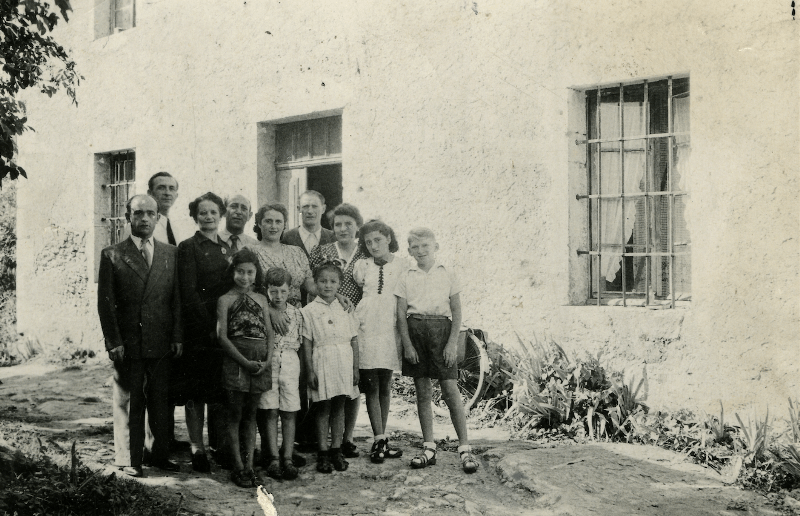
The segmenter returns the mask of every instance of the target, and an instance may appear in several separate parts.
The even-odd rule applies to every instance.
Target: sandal
[[[372,463],[380,464],[384,462],[386,453],[388,450],[387,444],[385,439],[381,439],[373,442],[373,444],[370,453],[370,459]]]
[[[330,451],[330,461],[336,471],[346,471],[349,466],[349,462],[345,459],[341,449],[335,449],[331,448]]]
[[[278,479],[282,478],[282,474],[280,460],[276,457],[272,457],[266,470],[266,474],[271,478]]]
[[[317,464],[316,468],[318,472],[327,474],[332,473],[333,469],[327,450],[323,451],[319,451],[317,455]]]
[[[423,454],[418,456],[413,457],[411,461],[410,466],[415,469],[419,469],[434,465],[436,464],[436,455],[437,451],[435,447],[435,444],[432,446],[425,444]]]
[[[344,441],[341,446],[341,452],[344,458],[357,458],[360,454],[358,449],[355,444],[349,441]]]
[[[402,457],[404,451],[394,446],[389,445],[388,439],[386,439],[386,446],[385,457],[390,459],[394,459]]]
[[[299,473],[298,469],[295,465],[293,459],[281,459],[282,474],[282,478],[286,480],[293,480],[297,478]]]
[[[248,489],[252,487],[251,479],[248,474],[245,470],[233,470],[230,475],[230,478],[233,483],[239,487]]]
[[[459,453],[463,471],[467,473],[473,473],[477,471],[479,467],[479,464],[476,458],[472,453],[472,449],[471,446],[464,446],[463,448],[459,446]]]

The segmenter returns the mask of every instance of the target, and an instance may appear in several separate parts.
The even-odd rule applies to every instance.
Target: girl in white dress
[[[313,274],[318,296],[301,310],[303,317],[303,352],[306,365],[310,401],[319,403],[316,417],[319,451],[317,459],[317,470],[322,473],[330,473],[334,468],[338,471],[345,471],[349,465],[342,455],[341,447],[344,431],[344,414],[345,400],[359,396],[357,387],[359,375],[358,364],[357,324],[352,314],[347,313],[336,297],[343,275],[341,270],[334,262],[328,261],[316,268]],[[332,441],[328,447],[328,432],[330,428]]]
[[[368,413],[374,435],[374,440],[370,454],[371,462],[382,463],[385,458],[399,458],[403,451],[389,446],[386,432],[391,396],[391,382],[393,371],[400,371],[402,347],[396,324],[396,298],[394,294],[395,285],[400,276],[408,269],[408,263],[392,254],[400,248],[393,230],[381,221],[373,220],[362,226],[359,232],[359,245],[363,253],[371,257],[357,261],[353,270],[353,279],[363,290],[363,297],[356,310],[356,316],[359,323],[358,339],[359,345],[360,390],[365,394]]]

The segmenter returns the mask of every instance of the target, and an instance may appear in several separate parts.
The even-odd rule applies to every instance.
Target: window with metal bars
[[[588,303],[640,306],[676,307],[676,302],[691,300],[690,234],[686,218],[688,161],[690,149],[689,124],[689,77],[670,77],[666,79],[601,87],[586,91],[587,140],[577,142],[586,146],[588,192],[576,196],[585,203],[589,229],[587,247],[577,252],[587,257],[589,272]]]
[[[107,193],[110,208],[108,214],[101,220],[107,224],[109,235],[108,245],[112,245],[121,241],[124,227],[126,223],[126,204],[128,200],[135,192],[134,188],[135,178],[135,151],[125,151],[107,155],[109,160],[109,183],[102,186]]]

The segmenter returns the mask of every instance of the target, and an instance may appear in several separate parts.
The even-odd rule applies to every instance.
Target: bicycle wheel
[[[467,331],[464,340],[464,353],[458,364],[459,376],[457,383],[459,389],[464,399],[464,407],[467,412],[482,398],[485,377],[489,370],[489,359],[485,349],[484,343],[473,334],[472,331]]]

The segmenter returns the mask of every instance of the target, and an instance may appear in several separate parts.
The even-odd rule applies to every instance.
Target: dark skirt
[[[209,404],[225,402],[225,392],[222,385],[222,366],[224,353],[214,340],[207,338],[187,341],[183,355],[179,358],[174,360],[170,380],[170,398],[173,405],[184,405],[190,400]]]
[[[223,359],[222,372],[222,385],[224,389],[233,391],[253,393],[261,393],[270,389],[272,385],[271,375],[267,372],[254,376],[243,368],[226,354]],[[247,360],[265,361],[268,353],[267,343],[265,339],[231,338],[231,342],[236,348]]]

